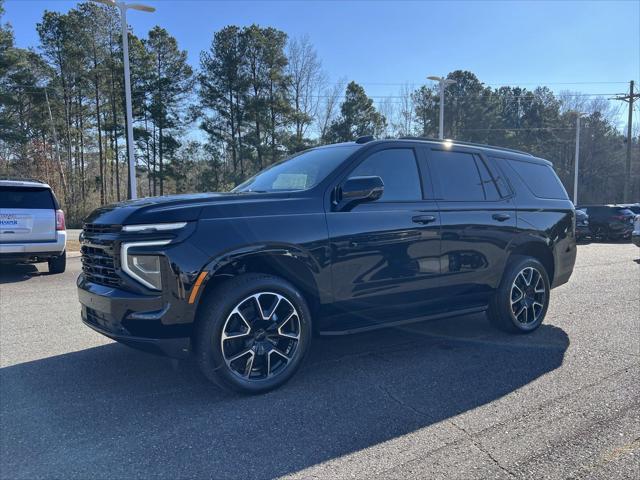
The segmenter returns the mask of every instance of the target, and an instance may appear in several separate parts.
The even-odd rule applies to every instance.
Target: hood
[[[166,223],[182,221],[196,221],[200,216],[203,208],[219,204],[267,201],[275,197],[282,198],[282,193],[269,194],[229,193],[214,193],[203,193],[172,195],[157,197],[149,197],[110,204],[96,209],[84,219],[84,223],[90,223],[118,225],[153,223]]]
[[[302,206],[299,197],[291,192],[269,193],[217,193],[198,193],[178,195],[168,195],[161,197],[151,197],[115,203],[97,208],[84,219],[85,223],[94,223],[106,225],[128,225],[150,223],[188,222],[198,220],[204,211],[208,217],[218,217],[244,215],[250,213],[279,210],[286,204],[285,210],[296,209]]]

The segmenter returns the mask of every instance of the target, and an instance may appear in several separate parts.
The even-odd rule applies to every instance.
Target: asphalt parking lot
[[[639,248],[629,244],[595,244],[580,246],[574,275],[569,283],[555,290],[545,324],[531,336],[512,336],[492,330],[484,316],[470,316],[333,339],[317,339],[303,369],[284,388],[262,396],[246,397],[224,393],[206,382],[194,365],[140,353],[110,341],[80,324],[75,288],[80,259],[71,257],[65,275],[47,276],[46,265],[3,267],[0,276],[0,478],[70,478],[342,478],[640,478],[640,281]]]

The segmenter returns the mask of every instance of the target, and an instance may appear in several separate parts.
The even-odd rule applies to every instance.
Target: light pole
[[[575,164],[574,179],[573,200],[574,206],[577,205],[578,195],[578,187],[579,165],[579,153],[580,131],[580,122],[581,118],[587,114],[580,112],[576,112],[576,133],[575,156]]]
[[[429,76],[428,79],[439,82],[440,107],[439,114],[439,139],[444,139],[444,97],[445,89],[447,85],[455,84],[456,82],[453,80],[442,77],[434,76]]]
[[[147,12],[154,12],[156,8],[140,4],[128,4],[114,0],[93,0],[109,6],[116,6],[120,11],[122,39],[124,71],[125,98],[127,125],[127,137],[129,168],[129,187],[130,199],[137,199],[137,185],[135,168],[135,164],[133,132],[132,104],[129,61],[128,42],[128,33],[126,17],[126,11],[130,9]]]

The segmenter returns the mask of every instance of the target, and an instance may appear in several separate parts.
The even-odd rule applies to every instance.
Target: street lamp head
[[[447,79],[443,80],[443,84],[444,82],[445,84],[446,85],[456,84],[457,82],[454,80],[450,79]]]
[[[122,2],[118,2],[115,0],[93,0],[95,2],[114,7],[118,7],[125,10],[131,9],[140,11],[149,12],[155,12],[155,8],[153,7],[141,4],[126,4]]]
[[[434,76],[428,76],[427,79],[435,81],[441,81],[442,79],[442,77]]]
[[[125,8],[130,9],[137,10],[151,13],[155,12],[155,8],[150,6],[139,4],[130,4],[125,6],[127,7]]]

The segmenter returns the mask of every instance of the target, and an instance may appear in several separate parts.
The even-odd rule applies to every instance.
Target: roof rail
[[[367,143],[374,140],[375,139],[373,135],[367,135],[357,138],[355,141],[356,144],[362,144]]]
[[[9,181],[16,181],[31,182],[44,184],[46,183],[38,179],[25,177],[15,177],[4,175],[0,175],[0,180]]]
[[[531,153],[515,149],[484,144],[478,143],[455,140],[447,139],[439,139],[427,137],[411,136],[403,136],[398,139],[411,140],[418,140],[434,142],[442,143],[447,141],[452,143],[467,146],[472,146],[510,152],[534,157]]]

